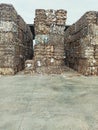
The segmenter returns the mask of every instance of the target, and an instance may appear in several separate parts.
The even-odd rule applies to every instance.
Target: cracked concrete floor
[[[59,75],[50,75],[52,76],[44,75],[34,75],[36,76],[25,75],[7,76],[5,77],[1,76],[0,79],[0,130],[98,130],[98,77],[87,77],[66,73],[67,74]]]

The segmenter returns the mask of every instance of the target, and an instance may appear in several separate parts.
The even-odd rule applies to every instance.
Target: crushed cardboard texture
[[[96,64],[98,61],[98,22],[97,24],[98,16],[98,12],[96,11],[90,11],[88,12],[87,12],[75,23],[68,28],[65,32],[65,46],[66,60],[66,64],[67,66],[72,68],[81,73],[84,75],[98,75],[98,65]]]

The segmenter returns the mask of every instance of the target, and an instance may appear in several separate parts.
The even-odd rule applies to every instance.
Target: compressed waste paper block
[[[12,21],[0,21],[0,32],[13,32],[18,33],[18,27],[16,23]]]
[[[49,40],[49,35],[36,35],[35,39],[35,43],[37,44],[41,43],[42,44],[46,43],[44,44],[48,44]]]
[[[0,74],[3,75],[14,75],[15,73],[16,72],[12,69],[14,68],[0,68]]]
[[[38,22],[40,23],[35,24],[35,34],[49,34],[50,30],[50,28],[43,23],[42,22]]]
[[[35,44],[53,44],[51,45],[55,44],[53,45],[58,45],[59,47],[63,45],[64,47],[64,39],[63,35],[55,34],[49,34],[47,35],[36,35],[35,40]]]
[[[95,49],[94,57],[97,59],[98,59],[98,45],[96,45],[94,49]]]
[[[37,42],[34,47],[34,60],[33,58],[34,62],[35,72],[37,73],[61,73],[63,72],[65,63],[65,58],[64,43],[64,37],[61,35],[51,34],[47,34],[49,35],[37,35],[35,41]],[[62,68],[60,69],[56,72],[54,72],[57,70],[55,69],[55,71],[53,70],[54,68]],[[47,72],[46,72],[46,68],[47,68],[48,66],[48,68]],[[45,71],[43,71],[43,67],[45,70]]]
[[[41,34],[46,34],[53,33],[58,34],[62,33],[60,34],[64,35],[64,31],[66,23],[67,12],[64,10],[51,10],[53,9],[48,10],[40,9],[36,9],[35,14],[34,24],[35,28],[35,33],[36,35]]]
[[[13,5],[4,4],[0,4],[0,14],[1,18],[0,16],[0,21],[12,21],[16,22],[17,20],[17,13],[13,6]]]
[[[40,9],[36,9],[35,13],[34,24],[36,37],[35,35],[34,55],[34,59],[33,57],[34,64],[33,62],[34,72],[39,73],[62,73],[65,69],[65,59],[64,42],[64,31],[66,23],[67,13],[67,11],[61,9],[57,10],[49,9],[51,10]],[[56,70],[57,69],[59,70]]]
[[[98,12],[94,11],[89,11],[91,12],[86,12],[78,21],[68,28],[65,32],[65,37],[64,41],[65,45],[66,59],[66,64],[70,67],[71,67],[76,70],[85,75],[98,75],[97,68],[98,70],[98,66],[94,65],[96,64],[92,64],[92,66],[87,66],[89,60],[94,59],[96,60],[98,57],[97,51],[98,39],[98,26],[97,22],[98,16]],[[81,60],[82,59],[84,60]]]
[[[79,62],[78,71],[83,74],[86,75],[98,75],[98,66],[96,66],[96,59],[80,59]]]
[[[17,41],[17,34],[16,34],[12,32],[4,32],[6,33],[0,32],[0,44],[7,44],[7,43],[11,44],[15,44],[15,41]]]
[[[56,13],[55,11],[56,15],[57,18],[65,19],[67,18],[66,15],[67,15],[67,11],[62,9],[58,9],[60,10],[56,10]]]
[[[25,32],[26,32],[26,28],[27,26],[25,22],[21,16],[19,14],[17,17],[17,22],[19,29],[20,29]]]
[[[51,26],[52,24],[56,24],[56,17],[55,10],[49,9],[51,10],[46,10],[46,17],[47,15],[46,21],[46,25]]]
[[[94,47],[93,46],[91,47],[87,46],[87,47],[81,49],[81,52],[80,57],[83,58],[93,58],[94,56]]]
[[[50,28],[50,34],[55,34],[64,35],[64,32],[65,26],[59,25],[60,26],[56,25],[51,25]]]
[[[16,11],[12,5],[4,4],[0,4],[0,72],[6,74],[14,74],[19,71],[23,69],[25,66],[25,60],[30,59],[32,57],[33,53],[33,37],[29,27],[24,21],[21,16],[18,15]]]
[[[60,47],[61,46],[62,47],[63,46],[64,48],[64,39],[63,35],[55,34],[50,34],[49,37],[49,44],[55,45],[56,47],[56,45]]]
[[[38,16],[38,18],[40,18],[41,19],[41,17],[43,18],[44,17],[45,19],[46,17],[44,17],[44,16],[46,16],[46,12],[45,9],[36,9],[35,14],[36,16]],[[43,17],[42,17],[43,16]]]

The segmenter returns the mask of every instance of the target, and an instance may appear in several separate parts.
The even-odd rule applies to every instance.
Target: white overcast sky
[[[77,21],[86,11],[90,11],[95,10],[93,11],[98,11],[98,0],[0,0],[0,3],[4,3],[13,4],[13,5],[17,11],[24,19],[27,23],[32,24],[33,22],[34,17],[35,13],[35,9],[41,9],[39,8],[48,9],[63,9],[67,10],[67,23],[68,25],[73,23]]]

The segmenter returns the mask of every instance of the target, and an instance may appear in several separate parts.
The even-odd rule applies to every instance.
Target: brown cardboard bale
[[[78,71],[83,74],[87,76],[90,75],[98,75],[98,66],[95,66],[96,61],[93,59],[85,60],[87,59],[83,60],[85,59],[83,59],[79,60],[79,62]]]
[[[58,11],[54,10],[50,9],[50,10],[37,9],[35,12],[35,17],[34,21],[35,29],[35,34],[50,34],[48,33],[52,34],[51,33],[55,34],[53,33],[58,34],[63,34],[64,36],[64,30],[66,22],[66,18],[67,12],[64,10],[56,10]]]
[[[65,60],[64,43],[64,31],[66,22],[66,18],[67,12],[64,10],[51,10],[53,9],[47,10],[41,9],[37,9],[35,12],[35,17],[34,21],[35,33],[36,34],[35,38],[34,55],[33,62],[34,60],[34,71],[37,73],[46,73],[50,74],[55,73],[62,73],[65,69],[64,64],[65,66]]]
[[[16,72],[12,69],[14,68],[0,68],[0,74],[5,75],[14,75],[15,73]]]
[[[13,5],[4,4],[0,4],[0,21],[12,21],[16,22],[17,20],[17,13],[13,6]]]
[[[34,57],[33,61],[34,59],[35,72],[37,73],[59,73],[63,72],[64,68],[63,70],[65,63],[64,59],[65,60],[64,44],[64,37],[62,35],[50,34],[51,35],[47,34],[49,35],[37,35],[36,37],[37,43],[34,47]],[[57,69],[53,70],[55,68],[59,68],[57,67],[62,68],[60,69],[56,72],[55,72],[56,70]],[[48,68],[47,72],[46,72],[46,68]],[[43,72],[43,68],[45,69]]]
[[[95,11],[91,11],[86,13],[78,20],[78,21],[68,28],[65,32],[65,43],[66,61],[66,65],[67,65],[72,68],[76,70],[85,75],[98,75],[97,69],[98,67],[96,64],[95,66],[95,61],[93,64],[93,60],[94,62],[98,57],[97,51],[98,39],[98,35],[97,30],[98,32],[97,18],[98,20],[97,12]],[[88,65],[89,64],[91,65]]]
[[[24,68],[25,60],[26,60],[32,57],[33,51],[33,43],[32,41],[33,37],[30,30],[29,26],[25,23],[21,16],[18,15],[16,11],[12,5],[2,4],[0,4],[0,73],[5,74],[14,74],[16,73]]]

